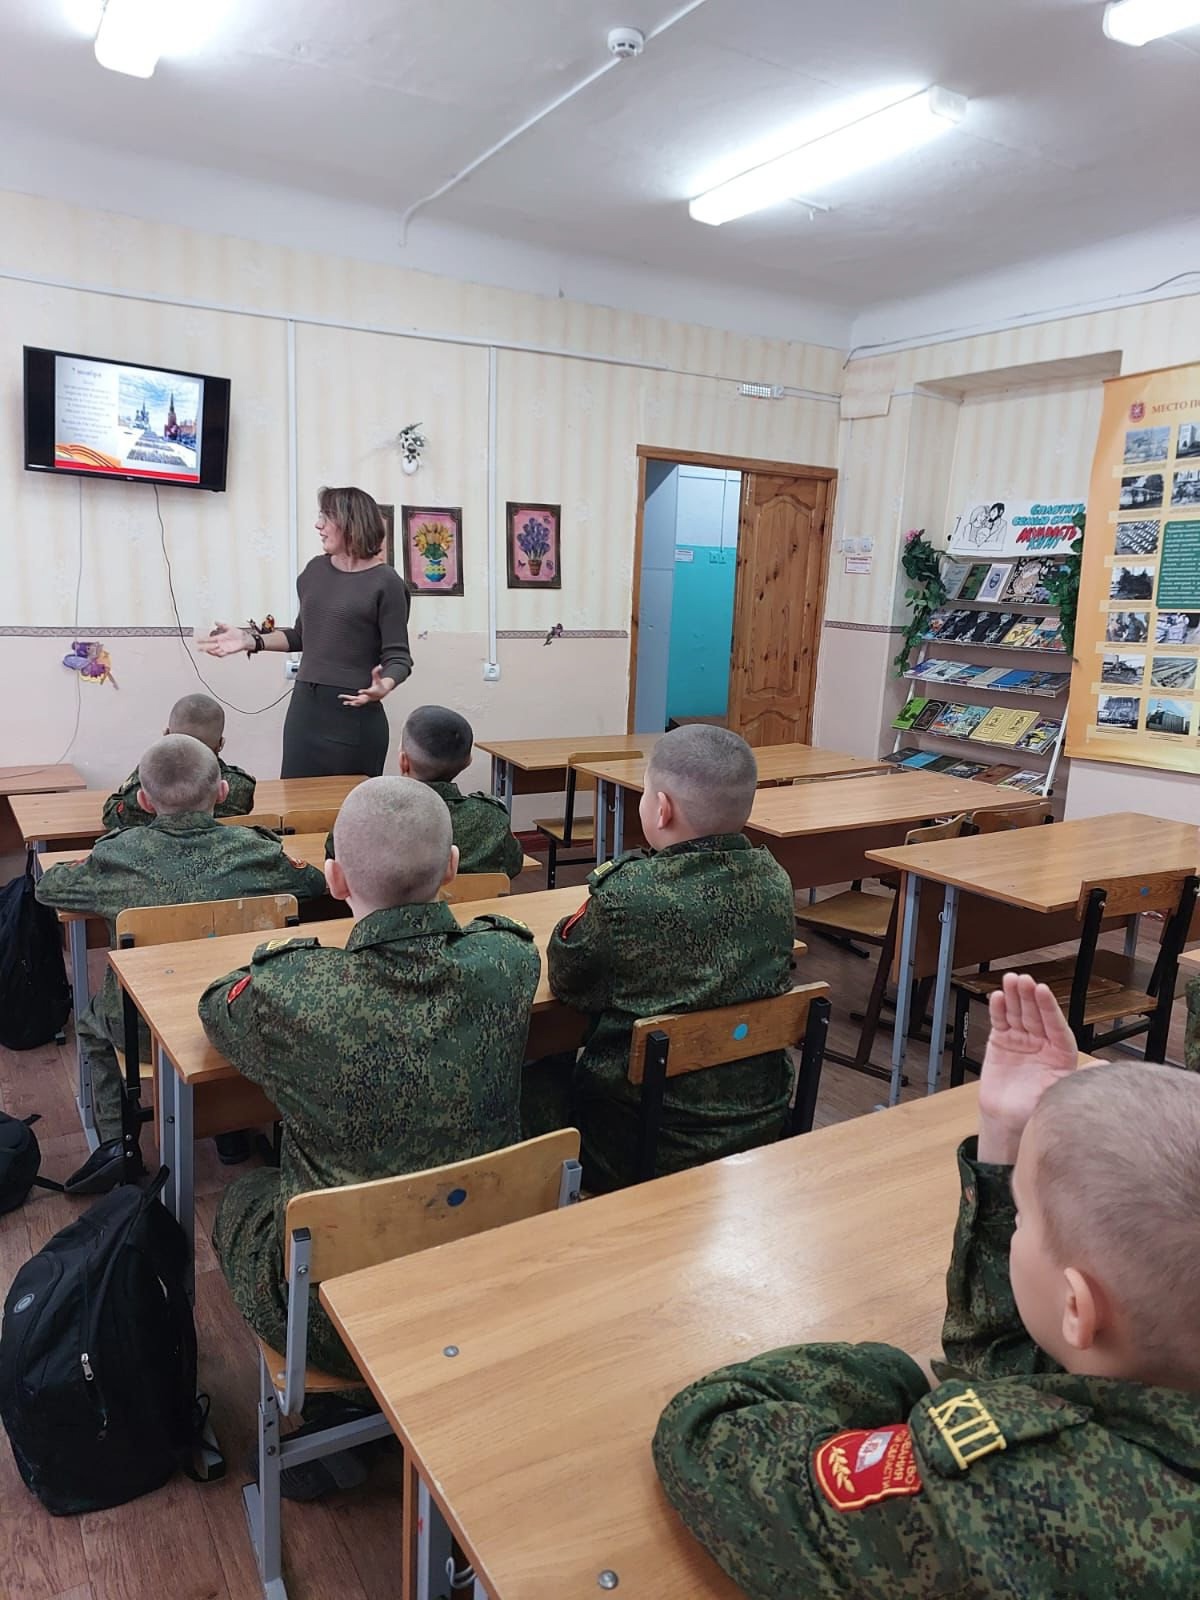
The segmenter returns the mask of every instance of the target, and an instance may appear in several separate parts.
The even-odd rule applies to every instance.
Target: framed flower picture
[[[507,559],[508,587],[520,589],[533,588],[560,589],[561,585],[560,538],[561,505],[526,502],[507,502]]]
[[[464,578],[462,554],[462,507],[419,507],[406,505],[401,508],[402,573],[412,594],[464,595]]]

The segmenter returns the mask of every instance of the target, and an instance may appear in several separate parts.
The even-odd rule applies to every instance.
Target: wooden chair
[[[1146,1034],[1145,1060],[1164,1061],[1179,960],[1197,899],[1198,879],[1194,873],[1158,873],[1083,884],[1077,909],[1083,924],[1077,956],[1017,967],[1050,987],[1063,1008],[1081,1051],[1087,1053],[1141,1034]],[[1096,948],[1105,918],[1129,918],[1158,911],[1167,919],[1153,968],[1134,957]],[[954,975],[956,1003],[951,1083],[960,1084],[967,1068],[977,1072],[980,1065],[967,1054],[967,1029],[971,1002],[984,1002],[999,985],[1002,972]],[[1101,1027],[1129,1017],[1138,1020],[1097,1032]]]
[[[980,810],[971,814],[969,832],[981,835],[1013,830],[1035,825],[1050,824],[1054,822],[1053,806],[1047,800],[1019,810]]]
[[[853,888],[819,901],[797,913],[797,924],[837,939],[854,940],[880,949],[874,980],[862,1020],[858,1044],[853,1056],[827,1049],[826,1059],[883,1080],[889,1078],[891,1073],[869,1062],[884,1003],[897,939],[900,907],[898,894],[877,894]],[[968,824],[965,813],[953,819],[912,829],[905,835],[905,845],[918,845],[961,836]],[[899,888],[899,877],[885,887]]]
[[[279,813],[270,813],[262,811],[257,811],[246,814],[232,816],[216,819],[226,826],[242,826],[263,828],[278,833],[281,829],[281,817]]]
[[[281,1354],[259,1339],[258,1481],[244,1487],[243,1496],[266,1600],[287,1600],[282,1568],[280,1478],[290,1464],[317,1459],[389,1434],[388,1419],[378,1412],[293,1439],[280,1433],[280,1416],[298,1414],[307,1395],[366,1386],[307,1366],[309,1300],[320,1282],[576,1203],[580,1192],[579,1133],[566,1128],[480,1157],[407,1175],[294,1196],[287,1204],[284,1261],[288,1284],[286,1354]]]
[[[457,904],[507,896],[511,893],[511,881],[505,873],[474,873],[460,875],[440,891],[439,898],[446,903]]]
[[[634,1024],[627,1073],[630,1082],[641,1087],[637,1156],[635,1164],[636,1182],[646,1181],[656,1176],[658,1143],[667,1078],[726,1064],[775,1050],[796,1048],[801,1051],[801,1062],[787,1136],[810,1131],[818,1093],[830,1012],[829,985],[815,982],[776,997],[697,1012],[669,1014],[639,1020]]]
[[[580,793],[595,793],[596,778],[577,772],[577,763],[597,764],[601,762],[640,759],[643,753],[635,748],[600,752],[594,751],[571,754],[566,762],[567,774],[563,817],[536,820],[533,827],[547,839],[547,888],[555,888],[560,849],[568,849],[575,845],[589,845],[593,848],[586,854],[563,859],[563,864],[577,864],[594,859],[596,819],[575,817],[575,800]],[[618,840],[615,844],[615,852],[619,853],[623,843]]]
[[[337,807],[306,809],[298,808],[284,812],[281,819],[282,834],[320,833],[326,834],[333,829],[338,813]]]
[[[121,950],[244,932],[269,931],[298,925],[298,902],[293,894],[275,894],[205,902],[189,902],[170,906],[129,908],[118,915],[115,926],[117,945]],[[127,1181],[137,1169],[137,1147],[141,1125],[153,1117],[153,1104],[143,1107],[139,1035],[139,1014],[130,992],[122,988],[124,1052],[117,1052],[123,1073],[122,1122],[124,1174]]]

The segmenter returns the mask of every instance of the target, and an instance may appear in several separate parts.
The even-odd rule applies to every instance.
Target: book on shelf
[[[988,713],[988,707],[956,703],[950,703],[943,711],[929,730],[932,734],[943,737],[964,739],[969,737],[973,731]]]
[[[924,682],[933,682],[952,681],[960,663],[945,659],[930,657],[916,664],[909,676]]]
[[[1032,674],[1032,680],[1028,686],[1028,692],[1042,696],[1055,697],[1064,692],[1069,684],[1070,676],[1067,672],[1039,671]]]
[[[1041,621],[1029,643],[1029,647],[1049,651],[1065,652],[1065,643],[1062,636],[1061,623],[1053,618]]]
[[[983,562],[972,564],[958,592],[957,598],[966,601],[975,601],[979,597],[990,568],[990,563]]]
[[[901,765],[906,758],[913,752],[914,747],[903,747],[879,757],[882,763],[897,766]]]
[[[979,613],[971,610],[964,609],[954,611],[947,616],[945,626],[941,633],[940,637],[948,641],[960,641],[968,636]]]
[[[939,755],[925,770],[931,772],[944,772],[947,768],[956,764],[958,757],[951,755]]]
[[[942,769],[944,776],[970,780],[978,777],[985,769],[984,764],[968,761],[957,761]]]
[[[1017,710],[1001,706],[992,708],[971,734],[971,738],[998,744],[1015,745],[1018,738],[1038,720],[1036,712]]]
[[[937,700],[929,700],[913,725],[913,731],[923,732],[928,730],[946,708],[948,702]]]
[[[1014,669],[1005,672],[993,682],[992,687],[1009,692],[1026,692],[1029,684],[1035,675],[1031,669]]]
[[[1042,575],[1043,561],[1039,559],[1024,559],[1013,563],[1008,584],[1002,596],[1003,600],[1029,603],[1034,603],[1033,594],[1038,588]]]
[[[944,635],[946,629],[963,613],[947,611],[934,613],[929,619],[926,630],[922,637],[926,640],[935,640]]]
[[[917,769],[928,767],[936,758],[935,753],[913,749],[908,755],[906,759],[900,763],[901,767],[907,769]]]
[[[1016,742],[1016,748],[1033,753],[1040,753],[1052,747],[1060,732],[1060,723],[1052,719],[1037,719]]]
[[[1065,569],[1066,563],[1056,559],[1045,559],[1040,564],[1040,570],[1028,599],[1030,604],[1048,605],[1053,603],[1053,596],[1048,585],[1050,580]]]
[[[998,788],[1037,794],[1041,792],[1045,783],[1046,774],[1035,770],[1023,769],[1014,772],[998,784]]]
[[[1017,620],[1016,614],[1009,612],[983,613],[979,623],[970,631],[970,642],[985,645],[996,645],[1000,643]]]
[[[966,578],[971,569],[972,563],[968,561],[948,560],[943,565],[941,575],[947,598],[952,599],[957,597]]]
[[[1007,648],[1028,648],[1037,628],[1036,620],[1028,617],[1021,617],[1007,631],[1002,641],[1003,645]]]
[[[985,669],[979,676],[972,680],[972,687],[978,689],[996,686],[1008,673],[1008,669],[1002,666]]]
[[[977,597],[980,601],[989,603],[999,601],[1010,576],[1010,562],[1000,561],[990,565]]]
[[[978,774],[977,781],[997,785],[1019,770],[1010,764],[997,764],[986,768]]]
[[[920,713],[929,702],[924,698],[914,696],[909,699],[896,715],[891,724],[894,729],[906,731],[912,727]]]

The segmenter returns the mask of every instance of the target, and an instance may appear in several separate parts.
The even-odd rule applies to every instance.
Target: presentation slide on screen
[[[200,441],[202,434],[203,380],[177,374],[61,355],[56,358],[55,395],[55,465],[72,469],[198,483],[200,479]]]

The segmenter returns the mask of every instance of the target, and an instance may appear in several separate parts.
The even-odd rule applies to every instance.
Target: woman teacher
[[[384,520],[374,499],[359,488],[321,488],[315,525],[324,552],[310,561],[298,578],[299,613],[294,628],[216,625],[209,637],[196,641],[198,650],[217,657],[243,652],[303,652],[284,727],[281,777],[381,775],[389,747],[389,724],[381,701],[411,674],[412,660],[408,639],[409,594],[406,584],[381,553],[385,536]]]

